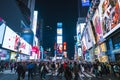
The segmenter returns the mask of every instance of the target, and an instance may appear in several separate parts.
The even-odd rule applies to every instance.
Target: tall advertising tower
[[[62,22],[58,22],[57,25],[57,49],[56,53],[57,57],[55,58],[62,59],[63,53],[63,44],[62,46],[63,42],[63,36],[62,32],[63,34],[62,27]]]

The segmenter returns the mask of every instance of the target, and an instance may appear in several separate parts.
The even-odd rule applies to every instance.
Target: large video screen
[[[13,51],[17,51],[18,41],[19,43],[20,37],[19,35],[18,35],[11,29],[7,26],[6,28],[4,37],[2,47]]]
[[[0,44],[2,44],[4,34],[5,28],[5,24],[3,23],[1,24],[0,25]]]
[[[120,0],[104,0],[103,2],[102,0],[99,6],[100,15],[102,16],[102,25],[104,37],[106,37],[112,33],[120,27]]]
[[[25,40],[21,38],[20,41],[19,52],[22,53],[29,55],[30,55],[31,47]]]
[[[90,49],[95,43],[95,38],[93,34],[92,28],[90,24],[90,22],[89,22],[86,27],[84,32],[85,40],[87,47],[86,45],[87,49]]]
[[[92,20],[93,22],[93,24],[95,29],[97,42],[103,37],[103,33],[102,26],[99,13],[97,9],[94,15]]]
[[[62,28],[57,28],[57,35],[62,35]]]
[[[21,36],[18,35],[11,29],[7,26],[6,28],[4,37],[2,47],[13,51],[23,53],[29,55],[31,48],[31,47],[26,41],[19,37]]]
[[[89,6],[90,5],[90,1],[88,0],[82,0],[82,6]]]
[[[58,43],[62,44],[62,40],[63,42],[62,37],[63,36],[57,36],[57,43],[60,44]]]

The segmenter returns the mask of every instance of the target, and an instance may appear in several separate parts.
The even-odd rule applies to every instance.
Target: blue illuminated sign
[[[90,5],[90,1],[88,0],[82,0],[82,6],[89,6]]]

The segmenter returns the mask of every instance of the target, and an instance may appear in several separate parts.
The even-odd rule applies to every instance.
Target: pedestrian
[[[64,71],[64,75],[66,79],[67,80],[71,80],[72,78],[72,72],[68,64],[69,63],[66,63],[66,67]]]
[[[47,65],[46,67],[45,63],[43,63],[41,69],[41,79],[44,80],[45,80],[46,74],[47,72],[48,74]]]
[[[25,62],[22,63],[23,68],[22,77],[23,80],[25,79],[25,74],[27,70],[27,67]]]
[[[30,80],[30,78],[33,80],[34,67],[34,64],[32,62],[27,65],[28,73],[28,80]]]
[[[64,71],[63,65],[62,63],[58,69],[58,73],[57,75],[58,77],[61,73],[61,76]]]
[[[73,72],[75,76],[74,80],[78,80],[79,76],[79,67],[76,61],[75,63],[74,61]]]
[[[12,72],[14,67],[14,63],[12,63],[10,64],[11,72]]]
[[[24,70],[23,71],[23,67],[21,63],[19,62],[17,66],[16,72],[18,73],[18,77],[17,80],[21,80],[22,78],[22,74]]]

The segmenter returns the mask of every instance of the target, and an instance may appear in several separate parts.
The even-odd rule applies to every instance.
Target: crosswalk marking
[[[86,77],[93,77],[85,72],[82,73],[85,74]]]
[[[81,72],[83,73],[79,73],[79,77],[81,78],[85,77],[89,78],[96,77],[94,76],[96,75],[85,72]],[[12,73],[11,70],[6,70],[2,73],[5,74],[15,74],[14,70]],[[58,73],[56,71],[53,75],[52,72],[45,74],[49,76],[51,75],[54,76],[57,76]],[[28,74],[28,72],[25,73]]]

